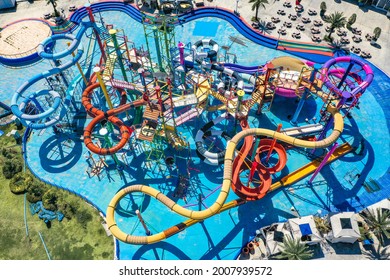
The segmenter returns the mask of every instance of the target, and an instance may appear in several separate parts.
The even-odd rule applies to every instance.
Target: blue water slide
[[[235,27],[243,36],[252,41],[258,44],[274,49],[278,46],[278,40],[261,34],[256,31],[243,22],[239,17],[229,11],[217,8],[201,8],[199,9],[193,10],[183,15],[179,16],[179,22],[182,23],[205,17],[215,17],[223,19],[227,21]]]
[[[247,25],[238,17],[233,13],[229,11],[217,8],[200,8],[179,16],[179,20],[176,24],[178,25],[186,22],[205,17],[215,17],[223,19],[227,21],[231,24],[245,37],[258,44],[275,49],[278,44],[278,40],[261,34]],[[138,9],[131,5],[115,1],[105,1],[91,4],[92,12],[94,13],[108,11],[117,11],[124,12],[136,21],[142,23],[142,14]],[[73,13],[69,20],[75,23],[80,24],[84,18],[88,16],[86,8],[82,7]]]
[[[93,13],[95,13],[107,11],[118,11],[126,13],[128,15],[136,21],[141,23],[142,21],[142,16],[139,10],[133,6],[122,2],[114,1],[106,1],[104,2],[100,2],[91,4],[90,6],[92,10]],[[82,7],[74,12],[70,18],[70,21],[75,22],[73,23],[79,24],[82,22],[83,18],[88,17],[88,13],[85,7]]]
[[[254,74],[259,71],[259,66],[245,66],[236,64],[228,63],[223,63],[224,67],[228,68],[239,73]]]
[[[12,98],[11,106],[12,113],[18,117],[26,126],[35,129],[41,129],[49,127],[55,124],[64,117],[71,101],[71,95],[68,93],[63,101],[59,93],[51,90],[42,90],[29,95],[30,96],[23,96],[24,92],[35,83],[50,76],[58,74],[75,65],[81,58],[84,52],[83,48],[80,42],[83,35],[88,28],[94,25],[91,23],[84,23],[83,21],[81,28],[76,36],[69,34],[57,34],[43,41],[38,48],[38,53],[44,58],[54,60],[69,56],[77,49],[75,56],[70,60],[58,67],[53,68],[44,72],[37,74],[24,83],[17,89]],[[23,112],[29,101],[33,100],[42,95],[45,95],[49,94],[53,99],[53,103],[50,108],[38,114],[30,115]],[[49,53],[46,45],[61,39],[71,39],[72,41],[71,45],[66,50],[56,53]],[[57,116],[52,117],[52,114],[57,111],[62,103],[62,108]],[[37,121],[45,120],[42,124]]]

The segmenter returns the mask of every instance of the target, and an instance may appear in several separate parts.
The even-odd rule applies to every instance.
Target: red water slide
[[[134,107],[142,106],[145,102],[141,99],[131,103],[125,104],[127,99],[124,93],[122,93],[121,101],[121,105],[117,108],[112,109],[105,112],[101,110],[94,107],[91,102],[91,95],[94,89],[99,88],[99,83],[93,83],[86,88],[83,93],[82,98],[82,103],[86,110],[88,114],[94,117],[84,130],[84,142],[87,148],[94,153],[101,155],[109,155],[113,154],[117,152],[125,146],[134,130],[130,127],[126,126],[121,119],[115,116]],[[119,142],[115,145],[109,148],[100,147],[93,142],[91,136],[93,130],[96,125],[104,120],[109,121],[119,129],[121,134],[121,138]]]
[[[254,136],[245,136],[244,143],[233,163],[232,189],[238,196],[248,201],[257,200],[262,198],[265,196],[271,185],[272,181],[270,174],[260,163],[255,167],[261,182],[262,182],[260,186],[255,187],[255,188],[243,185],[240,179],[240,175],[242,171],[249,169],[250,163],[247,162],[246,157],[250,152],[253,146]],[[249,129],[249,126],[247,120],[243,119],[240,123],[243,130]]]

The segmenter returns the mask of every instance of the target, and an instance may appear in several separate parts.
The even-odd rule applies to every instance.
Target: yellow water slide
[[[231,187],[232,182],[231,180],[233,172],[232,168],[237,144],[247,136],[264,136],[278,140],[294,146],[313,149],[320,148],[324,148],[330,145],[336,141],[342,132],[344,125],[343,118],[336,108],[328,106],[327,110],[334,116],[334,127],[332,133],[326,138],[319,141],[310,141],[299,139],[271,130],[259,128],[255,128],[244,130],[234,136],[228,143],[225,155],[224,164],[224,171],[222,187],[216,201],[209,208],[199,211],[190,210],[182,207],[159,191],[151,187],[144,185],[132,185],[121,190],[113,197],[108,206],[106,218],[108,227],[114,236],[121,241],[128,243],[141,245],[155,243],[167,238],[179,232],[189,226],[214,215],[226,207],[225,203]],[[141,192],[153,197],[168,207],[172,211],[180,215],[190,219],[161,232],[148,236],[136,236],[125,233],[117,225],[115,219],[115,209],[120,200],[126,195],[135,192]]]

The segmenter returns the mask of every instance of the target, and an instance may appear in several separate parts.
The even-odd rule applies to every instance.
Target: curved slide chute
[[[236,72],[241,73],[250,74],[252,75],[258,72],[260,71],[258,70],[264,71],[260,68],[259,70],[259,66],[245,66],[237,64],[228,63],[224,63],[223,66]]]
[[[255,163],[255,169],[259,177],[261,184],[253,188],[248,185],[247,187],[241,182],[240,175],[242,171],[249,169],[249,162],[247,162],[247,156],[253,148],[254,136],[250,135],[244,138],[244,143],[241,149],[240,148],[239,156],[234,159],[233,164],[233,168],[232,181],[231,188],[238,196],[247,201],[258,200],[264,197],[270,188],[272,181],[272,179],[269,172],[260,165]],[[242,119],[240,123],[243,130],[244,131],[250,128],[247,119]]]
[[[118,239],[124,242],[138,245],[155,243],[167,238],[202,220],[210,217],[229,207],[236,205],[234,202],[225,204],[227,198],[232,184],[233,166],[237,144],[243,139],[248,136],[263,136],[275,139],[297,147],[310,148],[323,148],[327,147],[336,141],[342,133],[344,125],[343,118],[336,108],[328,106],[327,109],[332,115],[334,119],[334,127],[332,133],[325,139],[318,141],[309,141],[291,137],[279,132],[266,129],[256,128],[251,128],[244,130],[237,134],[228,142],[224,160],[224,171],[222,187],[216,201],[208,208],[203,210],[197,211],[184,208],[156,189],[143,185],[135,185],[127,187],[119,191],[112,199],[109,204],[106,217],[108,227],[114,236]],[[172,211],[184,217],[190,218],[188,221],[179,224],[159,233],[147,236],[137,236],[125,233],[118,226],[115,220],[115,209],[120,200],[126,195],[135,192],[140,192],[153,197],[165,205]]]
[[[197,60],[202,60],[206,58],[208,58],[212,61],[216,61],[216,59],[219,48],[218,44],[213,40],[211,39],[205,39],[195,42],[191,47],[195,55]],[[204,50],[205,47],[210,48],[212,48],[206,52]],[[203,51],[199,51],[199,47],[201,50]]]
[[[360,59],[353,57],[345,56],[341,56],[343,57],[339,57],[331,59],[324,64],[321,72],[324,77],[324,84],[328,89],[337,94],[346,98],[354,97],[358,94],[362,94],[371,83],[373,79],[374,74],[370,66],[364,61]],[[337,85],[333,84],[329,77],[330,75],[335,74],[330,67],[339,63],[348,63],[352,64],[359,65],[365,73],[365,77],[351,92],[345,91],[340,90]]]
[[[117,108],[112,109],[105,112],[94,107],[91,103],[91,95],[94,89],[99,88],[100,84],[98,82],[88,86],[84,91],[82,97],[82,103],[86,110],[88,114],[89,114],[95,117],[92,120],[87,126],[84,131],[84,143],[88,149],[92,152],[96,154],[103,155],[111,155],[117,152],[125,146],[134,130],[134,129],[127,126],[116,115],[126,111],[132,108],[144,105],[145,101],[141,99],[131,103],[121,105]],[[119,142],[115,145],[109,148],[100,147],[93,142],[91,137],[95,126],[103,121],[109,121],[114,125],[120,130],[121,138]]]
[[[23,96],[27,89],[40,80],[47,78],[53,75],[59,74],[77,63],[81,58],[84,52],[83,47],[80,41],[83,35],[88,28],[93,26],[93,23],[87,22],[82,22],[81,28],[76,36],[69,34],[57,34],[44,40],[38,47],[38,54],[44,58],[52,60],[57,60],[66,56],[70,56],[76,49],[76,54],[67,62],[59,66],[36,75],[21,85],[14,94],[11,101],[11,109],[14,115],[18,117],[24,125],[33,129],[43,129],[54,125],[60,121],[65,116],[71,101],[71,94],[66,95],[63,101],[60,94],[54,91],[46,90],[41,90],[27,96]],[[24,112],[24,110],[29,102],[36,100],[36,98],[43,95],[47,95],[52,96],[53,102],[47,110],[43,111],[43,108],[38,108],[41,112],[38,114],[31,115]],[[57,40],[61,40],[62,39],[68,39],[72,40],[71,45],[65,50],[58,53],[49,53],[47,46]],[[55,113],[59,113],[56,116],[52,117]],[[59,109],[61,104],[63,108]],[[40,105],[34,104],[38,107]]]
[[[220,152],[211,152],[207,150],[204,146],[204,138],[210,136],[222,136],[226,141],[230,140],[230,137],[224,131],[220,130],[212,130],[211,128],[227,118],[227,113],[225,113],[213,120],[205,124],[197,133],[195,138],[196,152],[200,159],[204,162],[210,165],[218,165],[223,164],[225,152],[225,149]]]

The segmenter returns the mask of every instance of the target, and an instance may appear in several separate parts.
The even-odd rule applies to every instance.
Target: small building
[[[15,7],[16,3],[16,0],[0,0],[0,10],[4,9],[11,8]]]
[[[374,213],[376,213],[377,209],[380,209],[382,212],[387,210],[390,211],[390,200],[387,198],[378,202],[367,207],[367,209]]]
[[[333,213],[329,214],[329,220],[332,230],[327,234],[326,239],[333,243],[337,243],[341,242],[346,243],[354,243],[357,239],[361,237],[358,225],[357,218],[357,214],[353,212],[343,212],[339,213]]]
[[[289,232],[287,223],[275,223],[270,226],[265,227],[261,228],[261,234],[262,234],[264,238],[268,256],[274,256],[280,253],[282,249],[281,245],[283,244],[283,239],[286,237],[292,237],[290,231]]]
[[[306,216],[298,218],[289,219],[288,221],[292,235],[295,239],[299,239],[302,243],[310,245],[313,245],[318,243],[321,242],[321,236],[316,226],[313,215],[309,215],[311,216]]]

